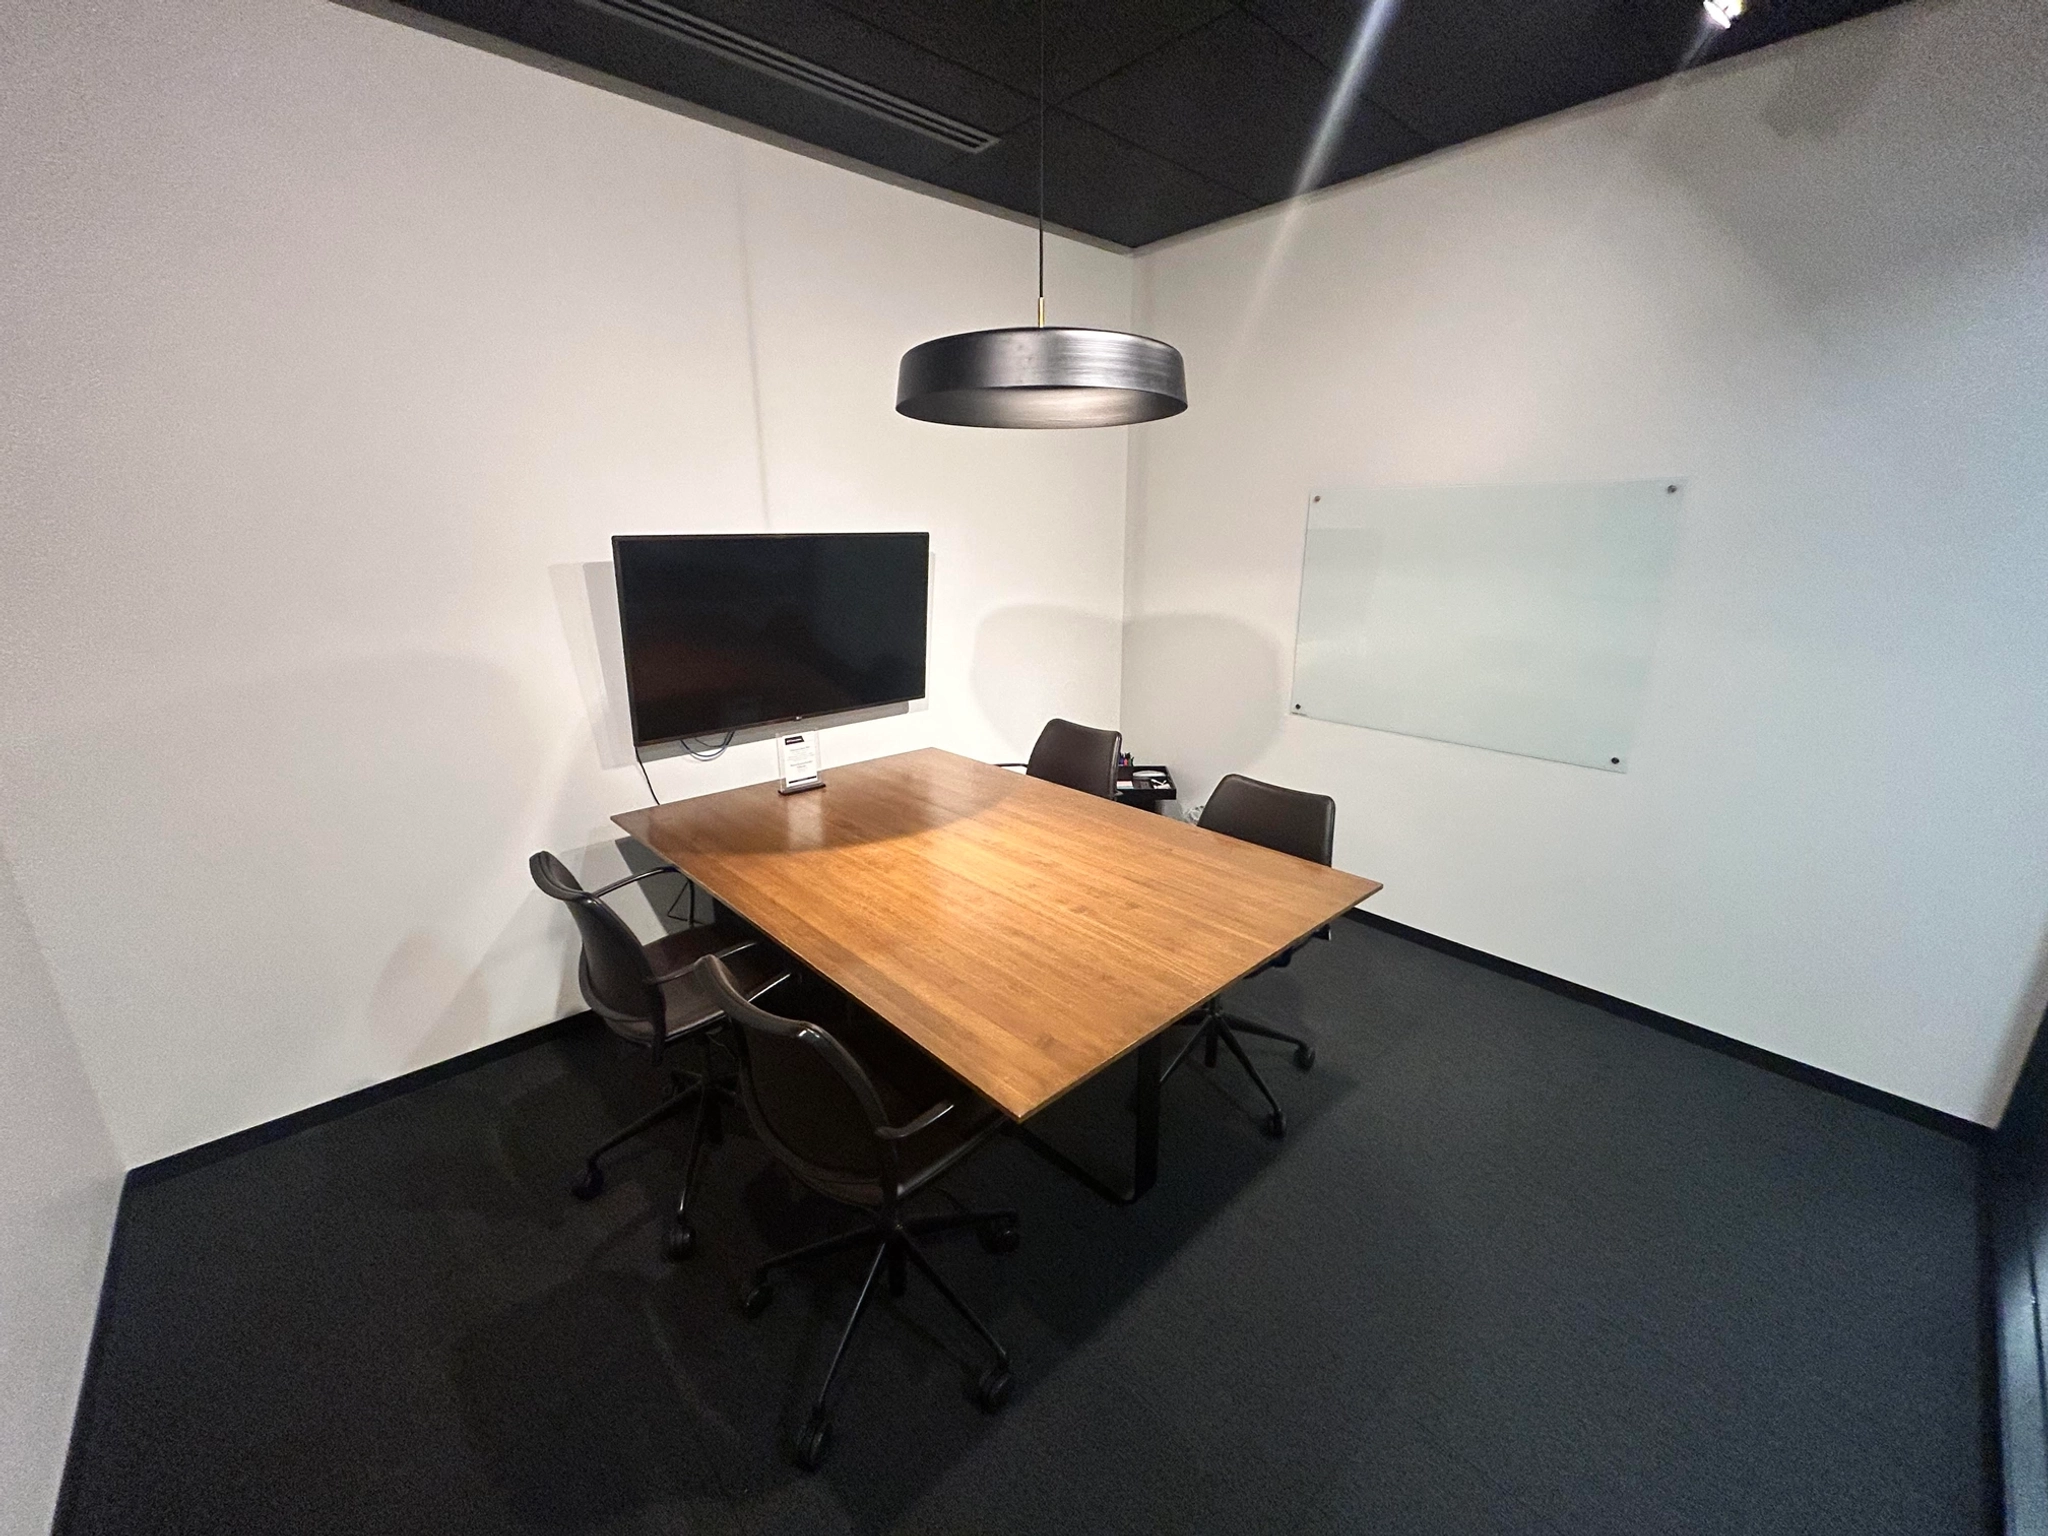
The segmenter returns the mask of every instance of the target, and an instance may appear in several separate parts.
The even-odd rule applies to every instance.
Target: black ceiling
[[[1037,0],[404,0],[419,10],[913,179],[1027,214],[1037,208]],[[1047,217],[1051,223],[1134,248],[1292,195],[1367,0],[1048,0]],[[1884,7],[1896,0],[1759,0],[1726,32],[1704,26],[1701,0],[1377,0],[1387,24],[1374,61],[1314,184],[1324,186],[1699,64]],[[992,146],[971,154],[678,38],[659,19],[684,12],[996,136]],[[637,6],[654,14],[656,24],[624,14]]]

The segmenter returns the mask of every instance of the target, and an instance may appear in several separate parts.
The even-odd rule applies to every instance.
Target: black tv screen
[[[614,536],[613,552],[633,737],[640,746],[913,700],[925,693],[928,544],[927,533]]]

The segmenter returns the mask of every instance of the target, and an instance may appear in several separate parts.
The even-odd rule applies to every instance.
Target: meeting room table
[[[614,822],[811,970],[887,1022],[996,1104],[1034,1149],[1108,1199],[1128,1203],[1157,1180],[1161,1047],[1166,1031],[1212,997],[1381,889],[1380,883],[938,749],[924,749],[826,769],[824,789],[785,796],[772,781],[623,813]],[[1072,1089],[1129,1055],[1137,1066],[1133,1159],[1128,1181],[1101,1178],[1034,1132],[1030,1119]]]

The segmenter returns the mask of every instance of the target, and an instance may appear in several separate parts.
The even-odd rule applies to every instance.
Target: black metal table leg
[[[1163,1037],[1156,1034],[1140,1048],[1137,1059],[1138,1075],[1135,1121],[1132,1200],[1151,1190],[1156,1181],[1162,1077],[1161,1068]]]
[[[1134,1202],[1155,1186],[1157,1174],[1161,1072],[1163,1035],[1155,1035],[1140,1046],[1135,1056],[1138,1074],[1135,1102],[1135,1127],[1132,1176],[1128,1189],[1114,1187],[1019,1122],[1010,1127],[1011,1133],[1042,1158],[1111,1203],[1124,1206]]]

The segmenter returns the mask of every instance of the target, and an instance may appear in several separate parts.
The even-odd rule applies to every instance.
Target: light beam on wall
[[[1348,44],[1344,60],[1324,104],[1317,128],[1297,173],[1293,189],[1297,197],[1318,187],[1351,119],[1388,30],[1398,12],[1399,0],[1369,0]]]

